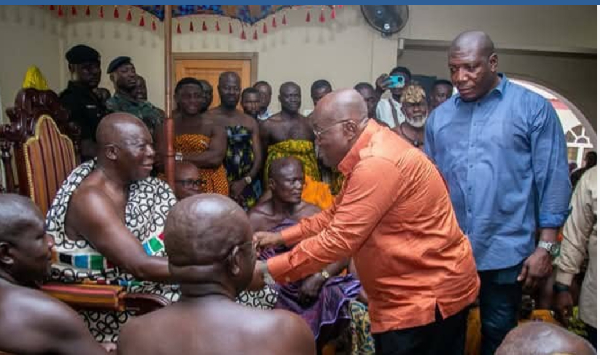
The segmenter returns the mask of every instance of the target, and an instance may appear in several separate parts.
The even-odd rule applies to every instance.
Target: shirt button
[[[468,213],[471,213],[471,209],[469,207],[467,210]]]
[[[469,193],[472,189],[472,186],[469,186],[468,189]]]
[[[469,168],[473,168],[473,165],[471,164],[470,163]]]

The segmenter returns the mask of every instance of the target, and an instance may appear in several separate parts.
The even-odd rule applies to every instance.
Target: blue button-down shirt
[[[536,228],[558,228],[565,222],[569,210],[570,185],[564,134],[556,112],[546,99],[510,81],[500,73],[501,80],[498,86],[482,99],[472,102],[464,102],[458,94],[446,101],[432,112],[427,121],[425,137],[425,151],[437,165],[447,181],[454,209],[460,226],[470,239],[477,264],[479,270],[504,269],[518,264],[534,251],[534,239]]]

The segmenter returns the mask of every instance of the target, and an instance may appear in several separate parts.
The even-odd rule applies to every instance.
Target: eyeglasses
[[[184,187],[189,187],[187,188],[195,187],[197,188],[203,185],[207,182],[201,179],[194,180],[188,179],[186,180],[176,180],[175,182],[183,186]]]
[[[337,122],[323,129],[319,130],[313,129],[313,132],[316,138],[319,139],[324,133],[328,131],[334,127],[339,124],[343,124],[349,122],[351,122],[351,120],[344,120]]]

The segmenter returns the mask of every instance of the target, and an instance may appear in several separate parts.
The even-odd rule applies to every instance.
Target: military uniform
[[[106,105],[109,112],[123,112],[128,113],[137,117],[143,121],[149,129],[153,136],[157,127],[161,125],[164,121],[165,116],[164,112],[147,101],[138,101],[117,92],[107,101]]]
[[[79,126],[81,130],[81,140],[91,140],[96,143],[95,134],[99,123],[107,113],[107,109],[90,88],[77,83],[70,81],[67,87],[59,96],[62,105],[70,111],[69,122],[73,122]]]

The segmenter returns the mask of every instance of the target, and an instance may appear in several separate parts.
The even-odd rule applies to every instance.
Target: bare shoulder
[[[22,287],[16,287],[2,300],[2,307],[7,310],[2,312],[3,321],[10,323],[14,321],[20,323],[19,327],[28,330],[46,333],[50,334],[52,331],[56,335],[61,332],[77,330],[83,327],[83,322],[76,312],[64,303],[38,290]]]
[[[112,209],[112,202],[110,198],[100,185],[98,185],[97,181],[91,181],[87,183],[84,182],[73,194],[69,206],[69,212],[75,213],[78,218],[89,218],[94,214],[99,212],[114,213],[114,209]],[[89,211],[88,208],[95,208],[97,211]]]
[[[261,231],[268,230],[266,223],[268,221],[268,217],[272,215],[272,210],[271,206],[269,202],[264,202],[258,204],[251,209],[248,213],[248,217],[253,231]]]
[[[145,340],[146,332],[145,325],[149,325],[147,328],[153,328],[148,321],[148,317],[153,313],[150,313],[142,316],[130,318],[120,331],[117,346],[117,354],[123,355],[140,354],[137,349],[137,343]]]
[[[321,210],[319,207],[309,203],[303,201],[300,209],[299,214],[302,217],[307,217],[321,212]]]
[[[270,318],[269,322],[270,326],[265,332],[265,337],[273,336],[278,338],[286,354],[301,354],[310,355],[316,353],[315,342],[313,334],[306,322],[299,316],[289,311],[276,309],[270,312]]]

